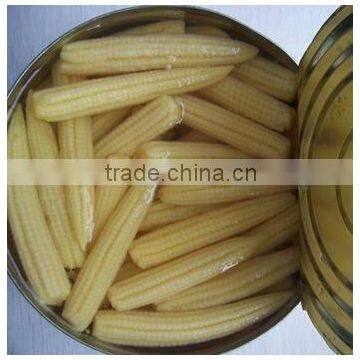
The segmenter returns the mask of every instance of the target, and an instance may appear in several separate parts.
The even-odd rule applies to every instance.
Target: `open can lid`
[[[301,186],[299,193],[300,207],[302,219],[301,256],[303,306],[308,312],[314,324],[331,347],[337,352],[348,354],[352,352],[352,292],[353,246],[352,223],[352,185],[330,185],[328,186]],[[352,159],[352,142],[353,116],[352,112],[353,94],[353,11],[352,6],[342,6],[330,17],[317,34],[301,60],[299,71],[298,114],[299,122],[298,133],[299,157],[307,159]]]

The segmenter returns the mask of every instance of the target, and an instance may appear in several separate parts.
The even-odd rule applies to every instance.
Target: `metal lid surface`
[[[302,218],[303,236],[301,247],[301,266],[306,290],[303,294],[303,303],[315,325],[330,344],[339,352],[350,353],[352,346],[352,318],[353,246],[352,223],[352,186],[328,185],[330,186],[301,186],[299,190],[300,206]],[[353,116],[352,112],[353,94],[353,81],[352,77],[353,67],[353,19],[351,6],[344,6],[335,12],[319,31],[300,63],[300,83],[298,95],[298,108],[299,126],[298,131],[299,157],[307,159],[352,159],[352,140]]]

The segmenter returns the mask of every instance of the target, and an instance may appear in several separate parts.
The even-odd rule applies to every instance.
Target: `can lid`
[[[352,285],[353,249],[352,222],[352,186],[328,185],[330,186],[300,186],[299,196],[302,221],[301,261],[304,287],[307,291],[303,293],[303,303],[315,325],[328,342],[340,352],[350,353],[352,346]],[[353,21],[352,6],[341,6],[324,24],[302,58],[299,69],[298,113],[299,123],[298,132],[299,158],[334,159],[352,159],[352,141],[353,57]]]

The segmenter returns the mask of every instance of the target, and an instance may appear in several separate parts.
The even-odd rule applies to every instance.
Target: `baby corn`
[[[186,34],[149,34],[136,36],[130,35],[114,36],[78,41],[64,45],[60,54],[61,61],[59,70],[63,73],[73,75],[104,75],[158,69],[169,69],[183,67],[231,65],[248,60],[256,55],[258,51],[257,47],[236,40],[218,37]]]
[[[60,258],[58,254],[41,207],[40,200],[35,186],[8,186],[8,202],[9,220],[16,247],[23,267],[27,277],[34,291],[42,302],[49,305],[59,305],[65,300],[69,293],[71,286]],[[31,159],[30,152],[22,110],[19,104],[13,114],[8,133],[8,157],[11,159]]]
[[[251,298],[230,304],[202,310],[174,313],[160,313],[149,311],[139,311],[119,312],[112,310],[99,311],[95,318],[93,330],[93,335],[101,340],[116,344],[140,346],[177,346],[198,343],[222,337],[241,330],[267,317],[279,309],[295,295],[293,291],[283,291]]]
[[[110,216],[113,212],[119,202],[124,195],[126,190],[129,187],[126,185],[101,185],[96,187],[95,194],[95,205],[94,222],[95,220],[94,229],[94,239],[98,238],[99,234],[105,225]]]
[[[59,255],[65,268],[70,269],[77,268],[81,266],[84,259],[84,255],[73,233],[70,220],[67,213],[64,189],[62,186],[38,186],[37,188],[44,215]],[[57,159],[59,155],[59,151],[55,134],[51,124],[36,118],[33,114],[31,106],[32,96],[31,91],[28,96],[26,105],[27,131],[32,158],[39,159]]]
[[[84,330],[91,322],[97,310],[105,297],[107,291],[113,282],[120,267],[124,261],[129,247],[137,232],[151,202],[154,192],[154,186],[134,186],[128,190],[122,202],[118,205],[113,214],[102,231],[93,248],[84,263],[77,277],[70,295],[65,304],[62,316],[71,323],[74,328],[80,331]]]
[[[292,102],[295,100],[297,92],[297,82],[298,74],[280,65],[261,56],[258,56],[236,66],[231,75],[238,79],[255,87],[283,101]]]
[[[276,131],[283,132],[290,129],[293,125],[295,121],[296,115],[295,109],[249,84],[230,76],[216,84],[201,91],[201,95],[221,106],[246,117]]]
[[[96,143],[102,138],[106,135],[115,127],[120,123],[129,115],[131,111],[131,107],[124,107],[126,108],[119,109],[94,116],[92,120],[92,134],[93,142]]]
[[[130,260],[131,261],[126,261],[126,259],[125,259],[118,272],[113,283],[115,283],[119,281],[124,280],[141,272],[142,270],[138,267]],[[107,297],[105,297],[100,306],[99,309],[106,309],[111,308],[111,305]]]
[[[227,145],[206,143],[186,142],[176,141],[178,142],[164,141],[151,141],[142,146],[136,153],[139,158],[147,158],[151,159],[156,158],[185,159],[245,159],[250,157],[237,149]]]
[[[82,250],[85,250],[92,238],[94,225],[94,186],[75,185],[65,186],[65,191],[67,207],[73,227],[76,238],[79,243]],[[59,143],[60,157],[66,159],[93,159],[92,126],[91,117],[82,117],[62,122],[58,124],[58,139]],[[54,85],[67,84],[81,80],[80,78],[68,77],[59,73],[58,63],[53,66],[52,72]]]
[[[167,21],[161,21],[144,25],[139,26],[130,28],[122,31],[113,35],[124,35],[159,34],[185,34],[185,24],[183,20],[169,20]]]
[[[272,195],[262,198],[258,198],[228,205],[166,226],[141,236],[134,241],[130,250],[131,257],[136,264],[142,268],[148,268],[162,263],[205,246],[225,239],[250,229],[280,212],[291,205],[295,202],[295,197],[289,193]]]
[[[134,153],[137,148],[143,144],[155,138],[181,122],[181,107],[176,103],[172,97],[165,96],[156,99],[145,106],[118,126],[102,139],[95,147],[95,154],[97,158],[104,158],[115,152],[120,151],[130,156]]]
[[[220,185],[214,186],[209,186],[205,185],[199,186],[193,186],[189,185],[185,186],[179,186],[174,185],[170,186],[162,186],[159,190],[159,197],[164,203],[178,205],[201,205],[232,202],[252,198],[260,197],[276,193],[287,192],[295,189],[295,186],[259,186],[261,185],[249,186],[243,185],[237,186],[228,185],[224,186]]]
[[[156,305],[157,311],[183,311],[199,309],[219,305],[225,304],[251,296],[293,273],[299,270],[298,253],[296,248],[292,247],[285,250],[279,251],[268,255],[264,255],[247,261],[229,270],[206,282],[188,289]]]
[[[226,38],[230,37],[226,32],[216,27],[212,26],[187,26],[185,30],[186,30],[186,33],[193,34],[201,35],[214,36]]]
[[[187,289],[211,279],[232,267],[252,257],[263,254],[287,242],[299,229],[299,216],[297,206],[293,206],[281,213],[274,218],[259,226],[254,230],[242,236],[237,237],[214,244],[173,260],[154,268],[146,270],[137,275],[113,285],[108,292],[108,297],[113,307],[120,311],[127,310],[153,303],[158,303]]]
[[[164,95],[180,94],[201,89],[223,79],[234,68],[230,66],[219,66],[217,67],[202,67],[167,70],[158,70],[89,80],[34,92],[34,110],[37,117],[49,121],[58,121],[67,120],[82,116],[94,115],[129,106],[143,103]]]
[[[170,204],[166,204],[158,200],[151,205],[151,206],[145,219],[141,225],[140,231],[147,232],[168,224],[176,222],[207,211],[214,209],[214,205],[181,206],[174,205]]]
[[[192,142],[203,143],[201,142],[208,143],[217,143],[221,142],[219,140],[194,129],[190,129],[190,130],[181,136],[180,141],[187,142]]]
[[[100,233],[116,207],[124,195],[129,186],[125,185],[100,185],[96,187],[95,194],[95,206],[94,221],[95,221],[94,228],[94,239],[97,239]],[[127,157],[122,154],[118,153],[108,157],[114,159],[123,159]]]
[[[184,108],[184,124],[235,147],[248,154],[261,158],[285,158],[289,155],[290,149],[290,141],[284,136],[263,126],[211,103],[193,96],[185,95],[177,98]]]

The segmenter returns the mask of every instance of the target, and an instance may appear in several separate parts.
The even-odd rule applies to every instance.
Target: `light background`
[[[8,89],[33,58],[46,46],[65,32],[84,21],[101,14],[124,7],[122,6],[8,6]],[[296,62],[300,61],[302,55],[321,26],[337,6],[222,6],[203,6],[232,17],[266,36],[286,51]],[[8,354],[97,354],[97,352],[78,343],[55,329],[30,306],[17,290],[10,280],[8,280]],[[333,354],[314,328],[307,315],[299,305],[279,324],[257,339],[233,351],[228,354]]]

